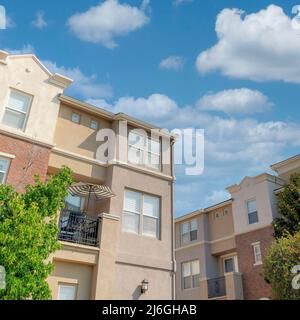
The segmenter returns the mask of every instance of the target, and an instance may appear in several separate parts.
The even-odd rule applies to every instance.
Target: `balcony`
[[[220,277],[207,280],[208,293],[208,297],[209,299],[222,297],[226,296],[226,285],[225,276]]]
[[[99,218],[91,217],[81,212],[64,209],[61,213],[59,224],[59,231],[58,238],[59,240],[73,243],[91,246],[98,246],[98,240]]]

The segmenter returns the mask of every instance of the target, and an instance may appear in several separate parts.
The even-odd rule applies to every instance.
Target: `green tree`
[[[0,289],[0,299],[51,299],[51,293],[46,280],[53,269],[53,265],[47,260],[50,254],[60,248],[57,238],[58,229],[57,222],[57,215],[60,209],[63,208],[68,186],[72,183],[71,170],[67,168],[63,168],[59,173],[53,176],[45,183],[41,181],[39,177],[35,177],[35,186],[27,186],[24,194],[19,194],[10,186],[0,185],[0,264],[5,268],[6,274],[6,289]]]
[[[289,183],[285,185],[283,190],[278,194],[278,209],[281,216],[280,218],[276,218],[273,223],[276,238],[279,238],[287,234],[293,234],[300,231],[300,173],[296,173],[291,175]]]
[[[300,289],[293,288],[293,284],[300,286],[300,276],[296,274],[297,270],[300,266],[300,231],[292,235],[290,234],[280,238],[269,248],[264,260],[263,273],[265,279],[272,287],[272,299],[289,300],[300,300]],[[292,271],[295,266],[299,266],[299,267],[294,270],[294,274]]]

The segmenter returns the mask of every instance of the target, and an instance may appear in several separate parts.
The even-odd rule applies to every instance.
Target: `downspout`
[[[172,293],[172,300],[175,300],[175,277],[176,269],[175,250],[175,245],[174,247],[175,241],[174,222],[174,179],[171,184],[171,237],[172,265],[172,289],[171,287]],[[174,158],[174,146],[175,140],[171,140],[171,174],[173,178],[174,176],[174,162],[173,164]]]

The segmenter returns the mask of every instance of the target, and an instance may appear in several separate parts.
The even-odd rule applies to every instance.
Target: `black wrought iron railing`
[[[223,296],[226,296],[226,290],[225,277],[223,276],[221,277],[210,279],[207,280],[208,288],[208,298],[215,298]]]
[[[80,212],[73,211],[64,209],[61,213],[59,224],[59,231],[58,240],[65,241],[80,244],[94,246],[98,246],[98,238],[99,218],[90,217]]]

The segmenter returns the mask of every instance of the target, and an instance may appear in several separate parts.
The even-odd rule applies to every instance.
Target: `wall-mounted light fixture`
[[[142,294],[146,293],[147,290],[148,292],[149,286],[149,281],[145,279],[141,282],[141,292]]]

